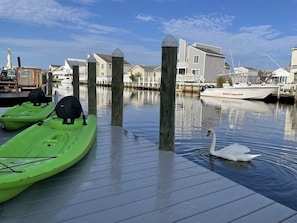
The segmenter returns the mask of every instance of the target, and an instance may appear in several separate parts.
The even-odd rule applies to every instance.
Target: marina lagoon
[[[176,96],[175,119],[175,152],[197,164],[203,166],[280,203],[297,210],[297,110],[296,105],[290,105],[274,103],[268,104],[261,101],[256,101],[212,98],[200,98],[196,95],[184,95],[178,92]],[[156,91],[124,90],[123,128],[137,137],[143,137],[157,144],[159,140],[160,93]],[[217,138],[216,150],[222,148],[233,143],[238,143],[249,147],[252,154],[262,154],[249,162],[239,162],[229,161],[209,155],[211,139],[206,136],[207,132],[211,128],[216,129]],[[98,116],[111,115],[111,88],[97,87],[97,108]],[[60,94],[64,96],[72,94],[72,86],[66,86],[58,85],[55,90]],[[83,104],[87,102],[87,87],[82,85],[80,89],[80,99]]]

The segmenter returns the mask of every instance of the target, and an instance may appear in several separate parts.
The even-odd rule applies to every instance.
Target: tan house
[[[96,60],[96,72],[97,76],[96,79],[96,83],[111,83],[112,79],[112,56],[110,55],[95,53],[94,52],[94,57]],[[124,79],[127,80],[130,75],[130,71],[132,67],[131,64],[124,60],[124,65],[123,70]]]
[[[149,66],[141,65],[137,65],[133,67],[132,67],[131,71],[131,75],[132,75],[136,78],[140,78],[143,80],[149,81],[152,82],[159,82],[160,84],[161,78],[161,66]]]

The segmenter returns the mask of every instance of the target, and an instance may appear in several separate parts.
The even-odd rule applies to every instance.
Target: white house
[[[251,83],[255,83],[259,82],[259,80],[258,71],[255,69],[254,68],[241,66],[242,67],[235,67],[234,70],[234,81],[237,82],[233,84],[240,83],[246,83],[250,82]]]
[[[50,65],[49,68],[49,72],[51,72],[53,76],[53,80],[60,81],[61,81],[67,78],[72,77],[73,71],[73,65],[78,65],[79,67],[79,78],[80,82],[85,82],[87,79],[87,60],[81,59],[68,58],[64,61],[64,65]]]
[[[229,68],[230,67],[226,66],[225,58],[220,47],[213,46],[200,43],[195,43],[189,46],[186,41],[180,38],[177,59],[177,76],[176,78],[177,82],[215,82],[219,74],[229,73]]]
[[[290,76],[291,76],[290,72],[284,68],[278,68],[278,69],[272,72],[272,79],[273,79],[275,83],[280,83],[285,84],[292,83]]]
[[[64,68],[63,70],[64,66],[60,65],[49,65],[48,73],[49,72],[51,72],[52,73],[53,81],[57,81],[59,80],[59,76],[62,75],[66,74],[65,73]]]
[[[88,76],[87,60],[85,59],[79,59],[67,58],[65,61],[65,63],[64,68],[67,73],[72,75],[73,73],[73,67],[74,65],[79,66],[79,81],[85,83],[87,82]]]

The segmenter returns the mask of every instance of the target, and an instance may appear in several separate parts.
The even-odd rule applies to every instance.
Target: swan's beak
[[[209,136],[213,133],[211,132],[213,131],[209,130],[208,129],[207,136]]]

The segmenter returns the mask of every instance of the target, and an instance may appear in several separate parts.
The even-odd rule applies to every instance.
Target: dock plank
[[[259,222],[263,221],[268,222],[296,222],[297,212],[263,196],[190,161],[177,154],[159,150],[157,145],[149,141],[131,134],[120,127],[111,126],[109,118],[101,116],[98,120],[97,138],[91,150],[84,159],[64,172],[39,182],[11,200],[0,204],[0,223],[63,222],[130,222],[200,222]],[[0,139],[1,144],[10,137],[12,137],[12,133],[8,133],[1,130]]]
[[[219,207],[211,209],[211,210],[203,212],[177,222],[183,223],[190,222],[210,222],[214,223],[227,222],[232,222],[232,221],[247,215],[274,203],[273,201],[269,199],[264,197],[260,197],[256,194],[253,194],[242,199],[236,200],[235,201]]]

